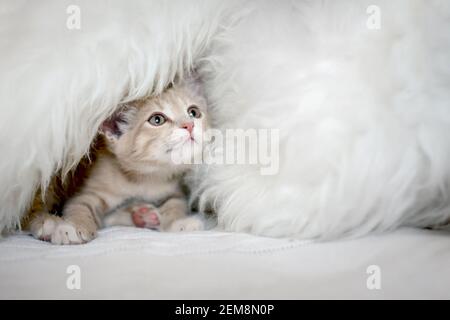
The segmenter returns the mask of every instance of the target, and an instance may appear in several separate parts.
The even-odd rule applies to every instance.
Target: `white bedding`
[[[450,298],[450,232],[404,229],[392,233],[359,239],[324,243],[314,243],[296,240],[263,238],[244,234],[223,233],[214,231],[179,234],[160,233],[142,229],[118,227],[102,230],[97,239],[88,244],[79,246],[57,246],[35,240],[27,235],[16,235],[0,240],[0,299],[33,298],[131,298],[162,299],[243,299],[366,298]],[[70,275],[66,272],[69,265],[79,265],[81,273],[81,290],[69,290],[65,284]],[[378,265],[381,273],[381,290],[369,290],[366,283],[369,276],[366,271],[369,265]]]

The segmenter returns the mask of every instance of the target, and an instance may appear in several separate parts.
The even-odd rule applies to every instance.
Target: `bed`
[[[450,233],[444,230],[438,231],[411,229],[402,229],[391,233],[375,235],[360,239],[320,243],[290,239],[278,239],[259,237],[251,235],[213,231],[174,234],[134,228],[116,227],[100,231],[98,238],[88,244],[76,246],[56,246],[36,240],[26,234],[18,234],[0,240],[0,299],[7,299],[189,299],[312,299],[316,298],[337,299],[413,299],[422,298],[450,299]],[[78,277],[77,282],[73,282],[74,275]]]

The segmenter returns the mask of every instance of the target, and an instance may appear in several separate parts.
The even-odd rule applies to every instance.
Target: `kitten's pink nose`
[[[185,129],[191,134],[193,130],[194,126],[194,123],[192,122],[187,122],[182,124],[181,123],[181,128]]]

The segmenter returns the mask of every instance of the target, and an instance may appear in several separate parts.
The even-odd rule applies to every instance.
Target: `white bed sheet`
[[[16,235],[0,240],[0,299],[35,298],[43,299],[56,298],[62,299],[109,298],[166,299],[298,299],[323,298],[338,299],[357,298],[364,299],[427,298],[450,299],[450,232],[404,229],[392,233],[367,237],[362,239],[320,243],[295,240],[263,238],[250,235],[218,232],[214,231],[176,234],[162,233],[134,228],[116,227],[101,231],[98,238],[88,244],[77,246],[57,246],[35,240],[27,235]],[[81,273],[81,290],[69,290],[66,284],[68,277],[67,268],[72,265],[79,265]],[[380,268],[381,290],[371,290],[367,289],[367,267],[374,264]]]

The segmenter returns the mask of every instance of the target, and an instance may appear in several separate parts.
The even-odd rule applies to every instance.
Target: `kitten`
[[[82,165],[78,173],[86,176],[78,192],[65,203],[61,217],[49,214],[36,198],[29,224],[31,233],[37,238],[57,244],[78,244],[87,242],[95,238],[98,228],[115,225],[127,225],[166,231],[198,230],[203,228],[202,220],[193,216],[188,216],[188,205],[180,185],[182,176],[191,168],[190,164],[175,164],[174,159],[182,160],[191,159],[202,152],[202,136],[208,125],[205,100],[189,82],[169,88],[159,96],[125,106],[102,125],[100,138],[95,145],[93,166]]]

